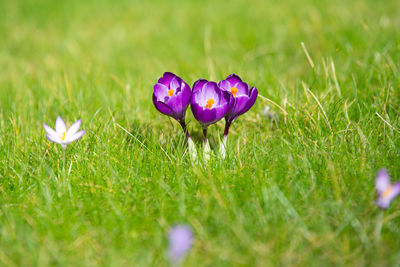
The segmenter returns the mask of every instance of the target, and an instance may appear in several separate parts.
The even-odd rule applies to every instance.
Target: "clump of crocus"
[[[376,175],[375,183],[376,189],[378,196],[378,198],[376,202],[376,205],[382,209],[387,209],[392,201],[400,194],[400,182],[397,182],[393,184],[391,184],[390,177],[388,171],[384,168],[378,171]]]
[[[62,118],[59,115],[56,120],[55,130],[48,126],[47,124],[43,123],[43,126],[46,132],[47,139],[53,142],[61,145],[63,150],[63,170],[65,167],[65,149],[67,145],[80,138],[85,134],[85,130],[78,131],[81,125],[81,119],[77,120],[68,130]]]
[[[169,242],[169,248],[168,255],[172,265],[178,265],[189,251],[192,245],[193,241],[193,233],[190,227],[186,225],[178,225],[173,227],[170,231],[168,236]]]
[[[210,125],[215,123],[224,117],[230,109],[232,105],[231,97],[228,92],[221,90],[215,82],[208,81],[203,79],[200,79],[194,83],[193,87],[192,96],[190,102],[192,111],[194,116],[199,122],[202,126],[203,129],[204,139],[205,156],[208,157],[209,150],[210,150],[207,137],[207,127]]]
[[[185,133],[189,146],[190,153],[194,156],[195,154],[194,148],[195,150],[194,144],[191,139],[188,131],[186,126],[185,119],[186,110],[189,104],[192,92],[189,85],[176,75],[169,72],[165,72],[163,77],[159,78],[157,83],[154,86],[153,99],[153,103],[157,110],[162,113],[175,119],[179,122],[182,128]]]
[[[241,115],[247,112],[254,104],[257,98],[258,94],[257,88],[253,87],[250,90],[250,86],[247,83],[243,82],[239,76],[235,74],[230,74],[226,79],[219,82],[219,87],[224,91],[229,93],[233,100],[232,108],[227,111],[225,118],[226,121],[224,133],[223,142],[220,147],[220,152],[223,157],[225,157],[225,149],[227,138],[229,131],[231,125],[236,118]]]

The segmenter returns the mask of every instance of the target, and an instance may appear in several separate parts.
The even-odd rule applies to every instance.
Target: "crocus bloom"
[[[185,123],[185,116],[186,110],[189,104],[192,92],[188,84],[179,77],[174,74],[169,72],[165,72],[163,77],[159,78],[157,83],[154,86],[153,99],[153,103],[157,110],[166,115],[175,118],[180,124],[182,128],[185,133],[188,144],[190,156],[195,159],[197,154],[195,146],[191,139]]]
[[[217,122],[224,117],[231,106],[231,100],[230,95],[226,92],[221,90],[215,82],[210,82],[204,79],[200,79],[194,83],[193,87],[193,91],[191,99],[191,108],[194,116],[200,123],[205,130],[209,125]]]
[[[383,168],[378,171],[376,175],[375,185],[378,196],[376,203],[380,208],[384,209],[388,208],[390,204],[400,193],[400,182],[397,182],[393,184],[391,184],[390,179],[390,177],[387,170]]]
[[[239,76],[235,74],[231,74],[224,80],[220,81],[218,85],[223,91],[228,92],[233,100],[232,103],[232,107],[227,113],[225,117],[226,122],[225,127],[223,141],[220,146],[220,153],[223,158],[225,157],[225,149],[230,126],[235,119],[240,115],[246,113],[254,104],[257,98],[258,94],[257,88],[253,87],[250,89],[249,85],[241,80]]]
[[[191,107],[194,117],[199,121],[203,128],[204,142],[204,156],[207,161],[209,157],[210,147],[207,138],[207,127],[212,124],[215,123],[224,117],[229,109],[231,108],[232,104],[231,96],[226,92],[220,89],[216,83],[212,82],[202,79],[200,79],[194,83],[193,88],[191,100]]]
[[[174,74],[169,72],[165,72],[163,77],[159,78],[158,82],[154,86],[153,99],[153,103],[157,110],[166,115],[175,118],[182,126],[186,131],[185,120],[185,113],[190,101],[191,95],[191,90],[188,84],[179,77]]]
[[[231,109],[227,113],[225,117],[226,121],[226,126],[224,135],[228,135],[230,125],[238,116],[243,114],[247,112],[254,104],[258,96],[258,92],[257,88],[253,87],[250,89],[249,85],[241,80],[239,76],[235,74],[230,74],[226,79],[219,82],[219,87],[224,91],[229,93],[233,98],[233,104]]]
[[[178,225],[174,227],[173,227],[169,233],[169,256],[172,263],[179,263],[188,252],[190,249],[192,245],[193,241],[193,235],[192,231],[190,227],[186,225]]]
[[[47,139],[55,143],[60,144],[65,149],[66,145],[80,138],[84,135],[86,131],[82,130],[78,132],[79,129],[81,124],[81,120],[80,119],[77,121],[67,130],[66,126],[62,118],[58,116],[56,120],[55,130],[54,130],[44,123],[43,122],[43,126],[46,132],[46,135]]]

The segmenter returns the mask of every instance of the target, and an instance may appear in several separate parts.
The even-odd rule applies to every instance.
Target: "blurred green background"
[[[389,56],[395,66],[399,59],[398,46],[399,10],[397,1],[175,1],[37,1],[1,1],[0,6],[3,14],[0,20],[0,60],[2,89],[2,104],[7,97],[16,101],[35,101],[40,107],[42,100],[49,104],[48,99],[41,97],[49,92],[43,87],[48,87],[66,97],[64,75],[71,83],[95,77],[103,82],[98,86],[71,86],[71,92],[91,102],[85,104],[85,110],[96,111],[99,98],[110,106],[130,105],[146,117],[152,116],[150,97],[153,83],[165,71],[171,71],[182,76],[190,84],[200,77],[219,80],[234,72],[242,75],[245,80],[251,81],[260,88],[261,94],[277,98],[283,95],[301,79],[307,80],[313,73],[306,59],[300,43],[304,42],[309,52],[318,65],[323,58],[329,68],[331,57],[338,66],[338,78],[343,81],[352,80],[363,90],[369,90],[374,85],[366,82],[373,75],[374,80],[378,79],[375,63]],[[121,94],[128,94],[120,83],[131,85],[127,101],[119,101]],[[26,90],[26,81],[32,81],[31,86],[36,86],[35,90]],[[26,100],[22,95],[32,94]],[[353,72],[360,75],[346,75]]]

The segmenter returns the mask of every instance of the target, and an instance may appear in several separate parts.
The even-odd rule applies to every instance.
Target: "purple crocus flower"
[[[192,245],[193,241],[193,233],[190,227],[186,225],[177,225],[171,229],[168,236],[169,240],[169,256],[171,263],[176,264],[180,262],[183,258],[189,251]]]
[[[385,209],[389,207],[390,203],[400,194],[400,182],[397,182],[391,185],[390,178],[388,171],[384,168],[378,171],[376,175],[375,185],[378,196],[376,203],[381,209]]]
[[[204,140],[206,144],[207,141],[207,127],[210,125],[215,123],[224,117],[232,105],[231,96],[226,92],[220,89],[216,83],[202,79],[194,82],[192,96],[190,101],[191,103],[191,107],[194,117],[199,121],[203,128]]]
[[[225,117],[226,121],[226,125],[224,133],[224,137],[228,135],[230,125],[237,117],[247,112],[254,104],[258,96],[258,92],[257,88],[253,87],[250,89],[249,85],[241,80],[239,76],[235,74],[231,74],[224,80],[220,81],[218,85],[223,91],[227,92],[232,96],[233,100],[233,104],[231,109],[227,113]]]
[[[163,77],[159,78],[158,81],[154,86],[153,99],[153,103],[157,110],[166,115],[175,118],[180,124],[182,128],[185,133],[188,144],[190,154],[192,158],[196,158],[196,147],[191,139],[185,123],[185,116],[186,110],[189,104],[192,92],[188,84],[179,77],[174,74],[169,72],[165,72]]]
[[[158,82],[154,86],[153,99],[153,103],[157,110],[166,115],[175,118],[181,125],[187,136],[188,134],[186,127],[185,120],[185,116],[186,110],[189,104],[191,96],[191,90],[188,84],[175,74],[169,72],[165,72],[163,77],[159,78]]]

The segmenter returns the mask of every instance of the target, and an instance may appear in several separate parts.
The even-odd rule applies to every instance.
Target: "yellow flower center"
[[[232,87],[231,90],[233,96],[236,97],[236,95],[238,91],[239,90],[235,87]]]
[[[63,132],[61,138],[62,141],[64,141],[66,136],[66,132]]]
[[[173,95],[174,91],[175,90],[171,89],[169,90],[168,91],[168,95],[171,96]]]
[[[210,109],[210,111],[213,107],[214,102],[215,103],[213,99],[211,97],[208,101],[207,99],[207,103],[205,107]]]
[[[382,195],[384,198],[388,197],[392,190],[392,186],[389,186],[386,190]]]

